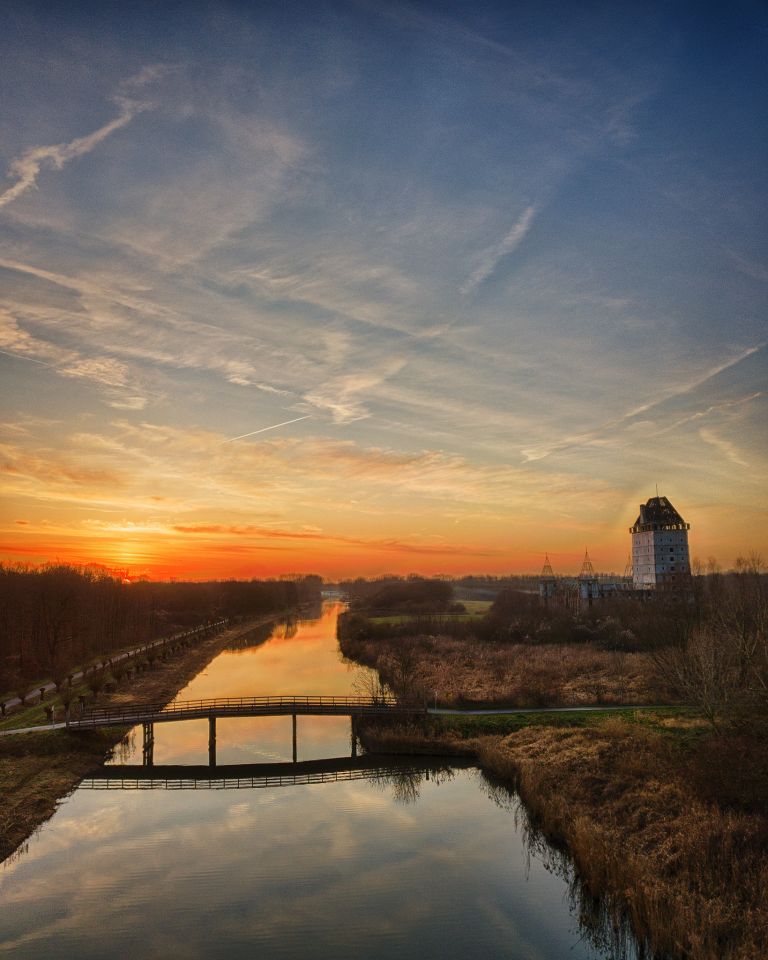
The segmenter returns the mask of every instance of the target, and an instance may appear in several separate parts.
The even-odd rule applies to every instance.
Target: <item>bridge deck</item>
[[[224,698],[174,702],[168,705],[148,704],[135,704],[117,708],[113,707],[86,711],[79,717],[70,721],[70,727],[83,728],[169,722],[190,719],[244,716],[306,715],[319,716],[325,715],[362,717],[367,716],[425,715],[425,705],[403,704],[392,698],[341,697],[333,696],[263,696],[244,698]]]

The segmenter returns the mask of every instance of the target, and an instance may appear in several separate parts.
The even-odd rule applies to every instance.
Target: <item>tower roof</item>
[[[678,512],[666,497],[658,496],[649,499],[645,504],[640,504],[639,515],[634,525],[634,529],[671,528],[689,528]]]
[[[639,523],[655,523],[659,524],[676,523],[683,523],[682,517],[666,497],[658,496],[649,499],[646,504],[640,506],[640,514],[637,521]]]

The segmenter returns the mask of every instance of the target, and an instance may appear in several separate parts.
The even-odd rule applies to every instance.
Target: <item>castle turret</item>
[[[688,532],[690,528],[666,497],[657,496],[640,505],[638,518],[630,530],[632,537],[632,557],[633,587],[637,590],[681,589],[688,585],[690,578],[690,563],[688,543]]]

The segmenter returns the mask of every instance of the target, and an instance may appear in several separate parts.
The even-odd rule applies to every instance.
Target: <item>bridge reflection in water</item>
[[[369,755],[360,758],[347,757],[289,763],[223,765],[213,769],[207,765],[160,765],[151,767],[134,765],[114,765],[102,767],[81,782],[80,789],[95,790],[200,790],[253,789],[304,785],[357,780],[379,780],[394,782],[404,779],[439,777],[449,775],[454,768],[473,766],[468,762],[454,757],[449,764],[442,758],[422,757],[406,760],[383,756]]]

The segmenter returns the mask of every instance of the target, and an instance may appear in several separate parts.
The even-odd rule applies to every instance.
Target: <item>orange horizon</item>
[[[458,578],[465,576],[538,576],[544,563],[544,551],[521,550],[488,560],[489,551],[466,550],[457,556],[447,546],[445,552],[425,545],[424,552],[432,558],[416,565],[413,557],[420,552],[418,546],[408,544],[398,558],[397,543],[387,544],[385,548],[368,549],[346,545],[346,555],[315,551],[297,551],[288,547],[272,546],[249,547],[238,544],[198,542],[196,547],[132,542],[86,548],[80,543],[62,541],[54,546],[0,544],[0,563],[7,566],[20,565],[33,569],[53,564],[64,564],[80,568],[97,568],[130,582],[146,579],[154,581],[189,581],[271,579],[288,576],[320,575],[324,581],[416,575],[428,577],[443,576]],[[547,551],[556,575],[574,575],[580,571],[585,549]],[[600,573],[623,574],[625,563],[614,550],[588,549],[595,568]],[[707,553],[706,562],[714,558],[723,570],[733,569],[735,559],[722,560]],[[263,555],[280,550],[284,555],[284,563],[275,563]],[[468,556],[478,556],[478,564],[467,563]],[[743,550],[737,556],[748,556],[755,551]],[[691,551],[695,563],[698,558],[695,549]]]

